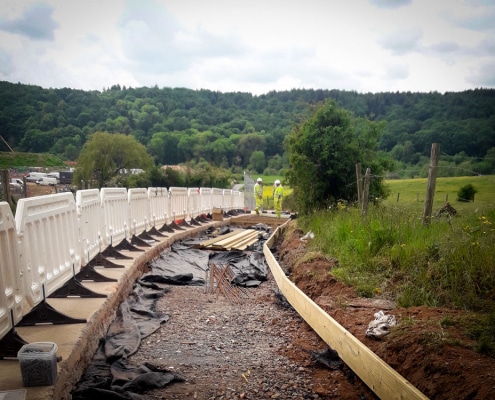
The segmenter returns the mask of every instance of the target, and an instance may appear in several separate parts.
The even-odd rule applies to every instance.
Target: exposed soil
[[[250,297],[237,304],[232,304],[220,295],[203,293],[203,287],[185,286],[171,286],[169,292],[157,303],[157,310],[167,312],[171,317],[159,330],[144,340],[138,352],[128,361],[136,366],[146,361],[184,376],[184,382],[175,382],[162,389],[156,389],[145,394],[148,399],[375,399],[374,395],[347,366],[328,356],[328,347],[294,311],[280,300],[271,274],[269,279],[257,288],[250,289]],[[408,309],[400,308],[385,298],[366,299],[357,297],[353,290],[335,280],[329,273],[336,261],[318,256],[307,262],[297,263],[306,252],[306,244],[299,239],[304,232],[292,230],[277,246],[276,255],[281,265],[300,288],[329,314],[428,397],[434,399],[491,399],[495,390],[495,360],[472,351],[472,344],[459,321],[467,315],[460,310],[418,307]],[[395,316],[399,324],[380,340],[367,338],[364,331],[379,309]],[[449,320],[449,324],[439,322]]]
[[[367,299],[359,298],[353,290],[338,282],[329,273],[336,262],[322,257],[295,265],[305,253],[306,243],[300,240],[304,233],[296,229],[285,237],[278,249],[279,262],[281,266],[290,272],[290,278],[310,297],[331,316],[427,396],[433,399],[492,399],[495,392],[495,360],[472,351],[474,345],[461,321],[469,317],[469,313],[459,310],[436,308],[418,307],[403,309],[384,298]],[[365,331],[375,312],[381,310],[396,317],[398,325],[392,328],[391,333],[379,340],[366,337]]]

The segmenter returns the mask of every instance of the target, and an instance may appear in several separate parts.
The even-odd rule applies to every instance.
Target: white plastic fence
[[[170,190],[170,210],[172,218],[177,221],[186,219],[187,215],[188,207],[188,188],[178,187],[170,187],[169,192]]]
[[[154,188],[148,188],[148,196],[150,203],[150,211],[151,225],[157,229],[159,229],[165,224],[169,223],[169,193],[167,188],[159,187]]]
[[[212,187],[211,200],[211,204],[212,208],[218,208],[223,209],[224,204],[223,197],[223,189],[213,188]]]
[[[153,227],[159,228],[180,219],[193,218],[201,214],[211,213],[213,207],[222,208],[226,211],[245,209],[236,199],[243,198],[241,192],[211,188],[180,188],[174,187],[169,190],[165,188],[131,189],[115,188],[90,189],[78,191],[75,196],[71,193],[64,193],[20,199],[14,216],[7,202],[0,202],[0,340],[20,322],[30,307],[34,307],[63,286],[85,267],[88,263],[111,244],[115,245],[122,241]]]
[[[105,233],[103,240],[105,246],[113,245],[117,245],[124,240],[128,238],[129,228],[128,201],[127,188],[101,188],[101,200],[104,211]]]
[[[200,208],[201,214],[211,214],[212,212],[212,188],[207,188],[201,187],[199,191],[200,195]]]
[[[101,204],[100,191],[97,189],[81,190],[76,192],[76,202],[79,221],[79,225],[82,248],[82,264],[85,265],[99,253],[103,244],[102,242],[105,231],[102,203]]]
[[[233,208],[233,191],[230,189],[224,189],[223,192],[223,208],[225,212],[231,211]]]
[[[132,188],[128,190],[128,202],[130,223],[131,235],[138,235],[148,230],[152,227],[150,223],[151,219],[150,214],[150,204],[148,194],[148,190],[144,188]]]
[[[21,267],[23,272],[25,300],[33,307],[44,299],[44,295],[48,296],[61,287],[81,269],[81,248],[75,199],[71,192],[51,195],[20,199],[17,206],[15,219],[19,245],[18,250],[24,263]],[[41,290],[43,285],[45,293]]]
[[[188,209],[188,216],[190,219],[194,219],[200,215],[200,188],[189,188],[188,191],[187,195]]]
[[[4,337],[22,318],[23,305],[24,299],[21,278],[21,270],[18,266],[17,237],[15,227],[15,221],[8,202],[0,202],[0,257],[1,255],[0,267],[0,338]]]

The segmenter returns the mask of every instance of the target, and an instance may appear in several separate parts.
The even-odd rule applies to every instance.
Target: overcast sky
[[[495,0],[41,0],[2,0],[0,10],[0,80],[58,88],[67,87],[88,90],[102,90],[116,84],[134,87],[144,86],[201,88],[224,92],[248,92],[256,94],[301,88],[353,90],[361,93],[397,91],[430,92],[460,91],[472,88],[495,88]]]

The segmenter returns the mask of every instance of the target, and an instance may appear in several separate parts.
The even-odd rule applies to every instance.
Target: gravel
[[[269,279],[258,287],[249,289],[250,297],[232,304],[219,293],[205,293],[203,287],[193,286],[170,286],[170,291],[157,302],[157,310],[166,313],[171,317],[159,330],[142,341],[139,351],[129,359],[129,364],[136,366],[144,362],[150,362],[157,366],[185,376],[185,382],[175,382],[162,389],[156,389],[147,393],[146,398],[153,399],[278,399],[372,398],[360,382],[356,385],[353,374],[344,366],[333,369],[315,361],[314,355],[329,349],[296,313],[280,300],[271,274]]]

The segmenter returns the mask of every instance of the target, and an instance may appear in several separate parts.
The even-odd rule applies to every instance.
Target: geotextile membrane
[[[204,285],[206,272],[212,263],[218,266],[230,266],[234,274],[231,284],[253,287],[267,279],[268,269],[263,253],[258,251],[231,251],[217,252],[195,249],[199,239],[188,239],[174,244],[157,259],[150,263],[148,272],[144,273],[135,283],[127,299],[122,302],[117,311],[115,320],[110,325],[105,337],[101,339],[99,346],[92,360],[72,394],[72,400],[93,399],[118,400],[130,400],[145,399],[142,394],[154,388],[162,388],[171,383],[186,380],[181,374],[157,367],[147,362],[137,367],[127,366],[127,359],[138,351],[141,341],[156,331],[170,319],[168,315],[156,310],[156,302],[169,291],[169,285]]]

